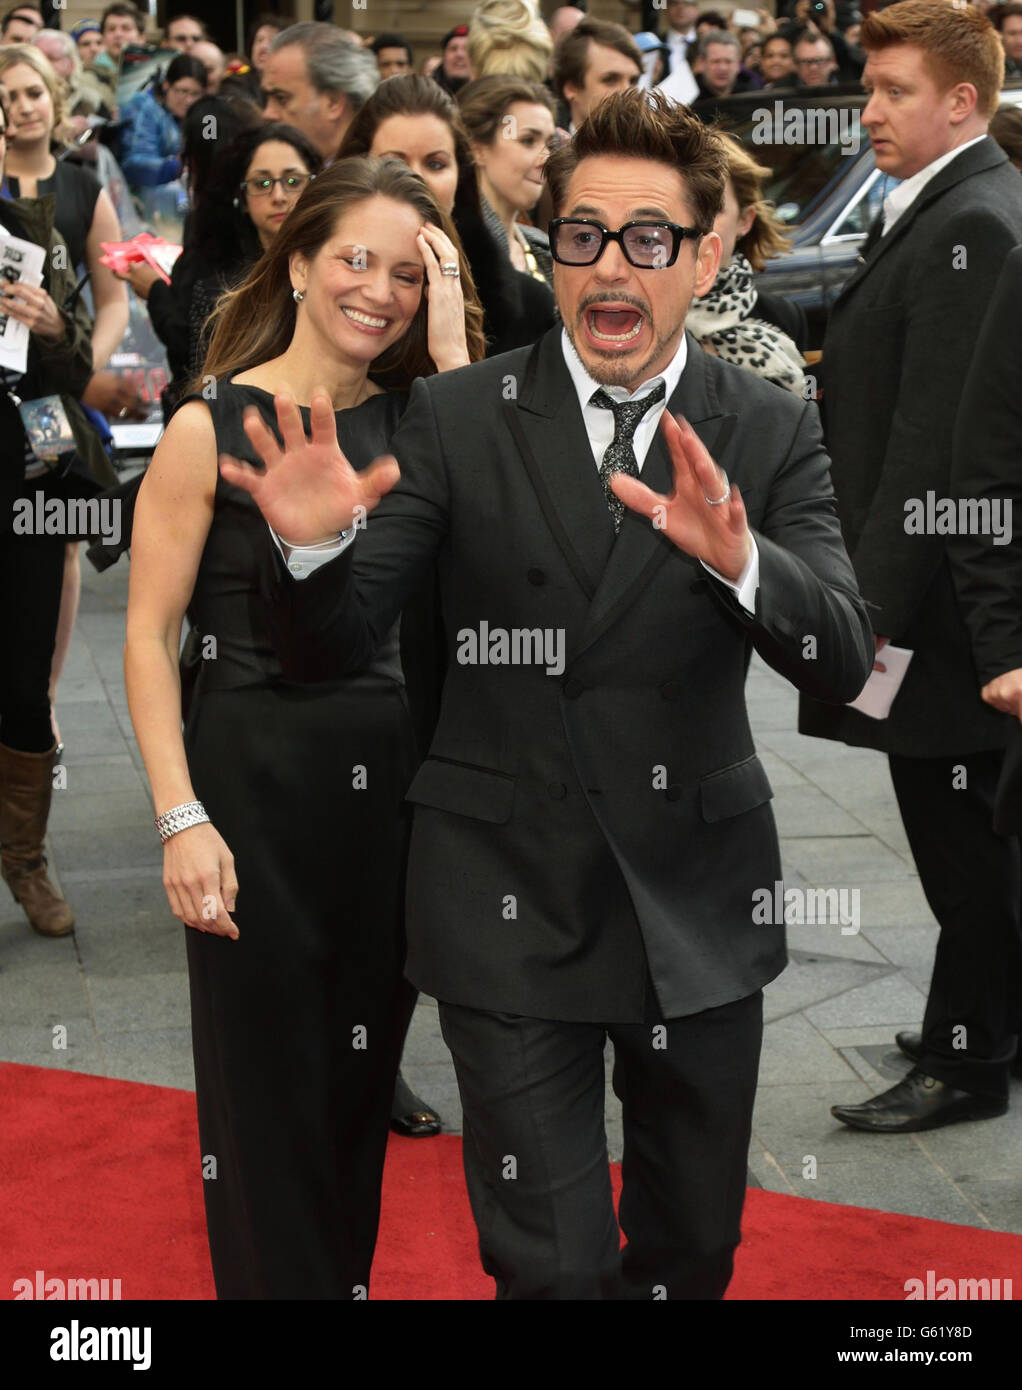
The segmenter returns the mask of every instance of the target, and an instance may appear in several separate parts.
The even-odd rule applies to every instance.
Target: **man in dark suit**
[[[690,299],[713,283],[721,249],[711,223],[723,200],[724,155],[718,138],[682,106],[632,90],[604,101],[546,167],[560,219],[550,225],[562,324],[530,348],[415,383],[391,460],[356,474],[337,451],[329,400],[315,398],[311,445],[281,405],[285,456],[266,427],[247,426],[266,473],[223,463],[225,475],[250,491],[284,546],[273,595],[278,651],[291,678],[328,679],[361,666],[396,613],[436,564],[451,655],[436,736],[408,795],[416,806],[408,885],[409,979],[437,997],[465,1108],[465,1169],[485,1266],[503,1298],[719,1298],[727,1287],[738,1240],[762,1025],[762,987],[784,967],[783,923],[757,921],[754,903],[781,875],[769,784],[753,747],[743,693],[752,648],[805,691],[840,702],[858,694],[873,660],[869,627],[840,538],[814,407],[702,352],[683,327]],[[609,1035],[615,1046],[614,1086],[624,1105],[623,1255],[611,1199],[604,1126],[604,1045]],[[360,537],[310,575],[318,544],[386,494]]]
[[[1022,835],[1022,471],[1018,465],[1022,448],[1022,348],[1022,247],[1017,247],[1006,260],[973,354],[958,413],[953,444],[952,495],[975,500],[999,522],[999,534],[973,529],[950,538],[949,547],[954,583],[971,639],[981,699],[1011,718],[1010,740],[995,803],[995,828],[1008,839],[1016,884],[1022,882],[1018,836]],[[1006,984],[1004,1032],[1022,1038],[1022,947],[1017,936],[1008,942],[1000,965]],[[1022,1053],[1017,1051],[1012,1073],[1022,1076]]]
[[[865,18],[861,36],[869,57],[863,80],[870,97],[862,116],[882,170],[904,181],[885,199],[883,228],[833,306],[824,347],[824,423],[844,537],[871,615],[878,654],[889,639],[915,653],[887,720],[803,704],[803,731],[887,752],[899,808],[924,891],[941,929],[922,1033],[899,1033],[897,1043],[916,1064],[903,1082],[862,1105],[832,1108],[844,1123],[870,1132],[905,1132],[1004,1113],[1015,1041],[1007,975],[1020,930],[1017,850],[993,830],[992,815],[1008,720],[981,700],[965,622],[952,584],[946,536],[961,514],[951,494],[951,444],[963,383],[974,343],[1005,257],[1022,239],[1022,179],[985,131],[998,99],[1004,58],[990,22],[971,6],[959,10],[938,0],[907,0]]]

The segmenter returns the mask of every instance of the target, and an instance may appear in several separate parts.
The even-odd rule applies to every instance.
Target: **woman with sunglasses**
[[[202,250],[212,273],[198,280],[191,290],[189,310],[189,360],[191,374],[198,373],[209,340],[206,325],[221,294],[237,285],[274,241],[303,190],[322,168],[322,159],[315,147],[300,131],[283,123],[263,123],[236,136],[215,161],[203,201],[195,212],[193,237]]]
[[[172,418],[140,489],[134,523],[125,661],[129,705],[154,795],[170,909],[186,926],[196,1084],[208,1232],[218,1297],[359,1299],[368,1293],[390,1107],[412,993],[404,978],[405,793],[417,759],[396,627],[366,672],[305,687],[284,680],[261,602],[275,551],[252,499],[218,474],[219,455],[258,459],[247,433],[259,419],[275,428],[275,401],[285,394],[307,409],[318,386],[329,391],[347,453],[363,468],[388,447],[413,379],[482,358],[481,314],[453,226],[421,180],[396,160],[340,159],[308,184],[256,266],[219,308],[203,376]],[[177,666],[181,621],[187,607],[201,636],[204,661],[183,738]]]

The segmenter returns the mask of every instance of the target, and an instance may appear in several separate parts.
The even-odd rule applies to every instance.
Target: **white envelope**
[[[882,672],[873,669],[862,692],[849,706],[874,719],[884,719],[888,717],[891,707],[901,685],[914,651],[887,643],[875,657],[887,668]]]

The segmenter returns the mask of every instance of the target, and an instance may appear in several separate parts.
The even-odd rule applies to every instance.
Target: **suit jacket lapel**
[[[593,644],[631,605],[675,548],[672,542],[647,519],[627,510],[593,598],[583,636],[575,656]],[[735,414],[722,414],[707,367],[707,356],[693,337],[688,333],[688,356],[679,383],[667,406],[673,415],[684,415],[718,464],[736,423]],[[658,428],[641,470],[641,480],[657,493],[668,495],[673,491],[673,467],[662,430]]]
[[[577,398],[561,349],[559,325],[540,338],[531,352],[517,400],[505,404],[505,416],[549,528],[586,596],[592,600],[614,544],[615,534]]]

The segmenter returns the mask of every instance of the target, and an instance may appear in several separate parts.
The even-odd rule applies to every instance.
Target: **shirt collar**
[[[916,199],[927,184],[944,168],[965,150],[985,139],[986,135],[980,135],[940,156],[915,174],[901,183],[888,194],[884,200],[884,235],[888,232],[898,219]]]
[[[602,387],[614,401],[638,399],[652,391],[658,382],[663,381],[665,385],[665,402],[669,402],[677,387],[687,359],[687,336],[683,333],[677,352],[664,371],[642,383],[634,392],[630,393],[622,387],[612,386]],[[578,355],[566,331],[562,328],[561,343],[563,356],[578,397],[580,408],[584,409],[589,404],[594,393],[601,388],[601,384],[589,374]]]

